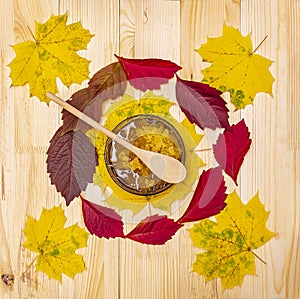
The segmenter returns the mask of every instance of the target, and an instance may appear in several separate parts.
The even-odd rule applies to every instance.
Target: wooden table
[[[125,0],[0,0],[0,49],[1,53],[0,144],[0,268],[2,272],[15,274],[15,283],[12,289],[0,281],[0,298],[66,298],[189,299],[195,298],[300,299],[300,258],[299,254],[300,194],[300,23],[300,0],[290,0]],[[79,21],[95,35],[86,51],[82,51],[82,55],[92,60],[90,67],[91,74],[115,60],[114,53],[122,56],[139,58],[154,57],[168,59],[182,65],[181,77],[190,80],[201,80],[201,57],[193,50],[206,41],[207,36],[221,36],[223,23],[238,27],[244,35],[250,33],[255,46],[268,34],[267,39],[256,52],[273,60],[271,71],[276,80],[273,86],[274,99],[264,94],[257,94],[254,105],[239,112],[231,112],[231,121],[236,122],[243,116],[250,129],[253,143],[240,172],[238,192],[245,202],[259,190],[260,197],[270,212],[268,227],[279,234],[267,244],[256,252],[267,261],[267,266],[257,261],[257,277],[247,275],[242,286],[223,292],[219,279],[206,283],[204,278],[190,272],[196,251],[192,246],[187,230],[183,229],[164,246],[149,246],[126,240],[105,240],[94,237],[89,238],[87,249],[79,250],[83,253],[88,270],[76,276],[74,281],[64,275],[62,285],[30,267],[24,281],[18,279],[35,255],[21,246],[25,239],[23,232],[27,214],[38,218],[43,207],[49,208],[65,202],[50,183],[46,169],[46,153],[50,139],[61,123],[59,108],[53,104],[47,105],[34,98],[28,99],[28,87],[10,88],[9,68],[7,64],[13,59],[14,53],[10,45],[31,39],[35,21],[44,22],[53,14],[61,14],[69,12],[69,22]],[[79,200],[75,200],[65,211],[68,218],[67,224],[78,222],[83,227]],[[82,86],[74,85],[68,90],[59,82],[60,95],[65,99],[88,83],[84,82]]]

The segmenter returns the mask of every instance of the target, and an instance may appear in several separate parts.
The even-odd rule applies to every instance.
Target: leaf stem
[[[149,212],[150,217],[152,215],[150,202],[148,204]]]
[[[264,38],[252,52],[253,55],[263,43],[267,38],[268,36],[267,34]]]
[[[254,252],[252,251],[251,251],[253,255],[257,258],[263,263],[266,265],[268,264]]]
[[[25,277],[25,274],[30,268],[37,259],[38,258],[38,254],[30,263],[26,268],[24,272],[22,274],[20,278],[22,281]]]
[[[146,199],[148,203],[147,202],[148,208],[148,212],[150,216],[152,215],[151,204],[151,197],[149,196],[147,196]]]
[[[36,39],[30,27],[27,25],[27,30],[28,28],[29,32],[33,38],[35,42],[36,40]]]
[[[211,148],[204,148],[206,149],[202,149],[194,150],[194,152],[200,152],[209,151],[213,149]]]

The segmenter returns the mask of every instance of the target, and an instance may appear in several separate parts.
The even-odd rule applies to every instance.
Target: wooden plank
[[[112,1],[67,0],[60,1],[59,12],[62,14],[68,12],[70,24],[79,20],[82,23],[83,27],[88,29],[94,36],[88,46],[87,51],[80,51],[79,54],[91,60],[90,67],[90,72],[91,76],[101,68],[115,60],[114,53],[118,54],[119,50],[119,5],[118,1]],[[87,269],[82,275],[77,275],[74,280],[74,284],[70,279],[65,279],[65,283],[62,284],[61,293],[65,298],[118,298],[119,286],[118,251],[119,253],[118,240],[105,240],[94,237],[89,237],[88,247],[84,252],[84,257]],[[87,81],[79,86],[72,85],[69,90],[60,85],[60,93],[63,98],[68,98],[77,90],[87,85]],[[77,213],[69,218],[71,221],[75,222],[81,219],[82,226],[81,205],[78,200],[74,206],[73,202],[71,209],[76,209]],[[70,207],[66,208],[69,212]]]
[[[285,12],[281,12],[286,16],[285,22],[286,20],[285,26],[281,26],[280,30],[286,33],[288,42],[286,46],[287,48],[285,53],[284,53],[287,57],[287,66],[292,66],[285,69],[288,73],[287,78],[288,85],[286,117],[287,119],[287,130],[286,135],[288,145],[290,149],[300,150],[300,120],[299,113],[300,107],[298,82],[300,65],[300,25],[299,21],[300,15],[300,2],[296,0],[289,0],[285,5]]]
[[[31,268],[26,274],[26,282],[20,281],[20,276],[34,257],[34,255],[24,251],[20,245],[24,242],[22,230],[26,217],[26,213],[35,215],[41,211],[41,206],[47,206],[47,198],[49,194],[54,195],[49,186],[44,164],[45,154],[41,150],[44,146],[44,142],[49,138],[54,124],[58,120],[54,119],[45,125],[44,119],[49,119],[50,111],[45,107],[40,110],[40,116],[31,113],[36,106],[35,100],[31,101],[31,107],[22,101],[27,93],[27,89],[10,89],[9,70],[7,66],[14,56],[13,50],[8,46],[32,37],[30,31],[34,30],[34,19],[42,20],[54,6],[55,2],[37,3],[30,5],[24,1],[7,1],[1,3],[4,22],[1,26],[1,33],[4,33],[1,43],[1,165],[2,180],[1,185],[1,204],[2,220],[5,225],[3,235],[1,233],[1,242],[8,250],[8,257],[15,280],[15,286],[2,294],[3,285],[1,280],[1,298],[25,298],[33,294],[43,296],[45,292],[55,296],[58,290],[57,285],[40,275],[32,273]],[[45,131],[38,130],[45,127]]]
[[[246,200],[252,196],[258,191],[262,200],[270,212],[269,227],[278,233],[275,239],[257,252],[267,262],[267,266],[257,261],[257,269],[258,279],[253,279],[251,285],[244,285],[242,294],[245,296],[250,294],[255,297],[263,294],[267,298],[296,298],[294,282],[297,276],[294,266],[290,267],[292,258],[295,262],[298,254],[296,247],[299,239],[299,218],[294,212],[299,209],[299,197],[298,193],[299,179],[296,167],[298,153],[294,150],[289,150],[291,144],[287,132],[288,118],[294,116],[295,121],[299,115],[299,111],[290,112],[292,99],[288,100],[289,89],[288,76],[297,72],[297,65],[289,63],[287,48],[294,46],[293,37],[287,38],[286,29],[291,27],[292,20],[286,16],[291,12],[290,5],[296,1],[251,1],[242,3],[242,31],[246,33],[251,32],[253,44],[257,46],[266,34],[267,39],[256,52],[267,57],[274,61],[271,70],[276,79],[273,88],[274,99],[267,95],[260,94],[256,97],[254,106],[246,108],[242,113],[251,130],[253,141],[251,150],[243,166],[241,174],[242,179],[241,186],[242,197]],[[299,88],[295,86],[294,92],[299,92]],[[299,7],[297,11],[293,11],[294,16],[299,12]],[[297,48],[292,48],[294,52]]]
[[[200,55],[194,49],[199,49],[201,45],[207,42],[207,37],[216,37],[221,35],[224,23],[235,27],[239,27],[240,21],[240,1],[228,1],[224,0],[208,1],[186,0],[181,2],[181,45],[181,60],[180,65],[182,66],[181,75],[185,80],[201,81],[203,76],[200,70],[208,65],[201,61]],[[179,298],[223,298],[222,289],[219,281],[215,280],[206,283],[204,278],[199,276],[195,273],[190,273],[195,256],[198,250],[192,247],[188,231],[182,231],[180,237],[180,250],[179,248],[180,271],[182,274],[180,278],[180,289]],[[212,165],[212,155],[211,150],[200,153],[200,157],[207,163],[209,167]],[[201,142],[199,149],[211,149],[212,146],[210,138],[205,137]],[[232,107],[229,107],[231,111],[230,118],[230,122],[235,123],[240,117],[240,113],[234,112]],[[234,296],[239,299],[239,289],[234,291]],[[229,181],[230,188],[233,189],[233,184]],[[225,99],[229,102],[228,94]],[[190,228],[193,225],[185,225]]]
[[[180,2],[178,1],[145,1],[147,0],[139,1],[121,0],[121,5],[120,10],[121,16],[121,23],[120,34],[121,40],[120,44],[121,48],[121,54],[128,57],[143,58],[149,57],[154,58],[168,59],[179,63],[179,45],[179,22],[178,13]]]

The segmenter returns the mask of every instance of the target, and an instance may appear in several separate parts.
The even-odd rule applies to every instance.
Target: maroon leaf
[[[96,121],[99,121],[102,113],[102,101],[95,100],[95,94],[91,93],[87,87],[78,91],[73,94],[71,100],[67,100],[68,103],[92,118]],[[75,116],[66,110],[64,108],[62,112],[63,127],[62,134],[64,134],[70,131],[76,130],[80,130],[84,132],[91,128],[91,127],[84,122],[80,120]]]
[[[228,120],[228,110],[226,106],[226,102],[224,100],[221,96],[221,92],[214,88],[209,86],[209,85],[198,82],[182,80],[177,75],[176,90],[176,97],[179,105],[182,110],[191,123],[195,123],[197,125],[202,129],[207,128],[213,129],[220,128],[229,128],[230,126]]]
[[[114,99],[124,94],[127,82],[125,74],[121,65],[119,62],[115,62],[99,70],[91,79],[87,88],[78,91],[72,95],[72,99],[67,102],[89,116],[96,121],[100,120],[102,113],[102,105],[105,100],[110,99]],[[64,109],[62,112],[63,126],[63,130],[62,134],[76,129],[84,132],[91,128],[91,127]]]
[[[131,85],[140,90],[145,91],[148,89],[152,90],[155,89],[159,89],[161,84],[167,83],[181,67],[171,61],[159,59],[129,59],[121,57],[115,55],[121,64]]]
[[[225,200],[227,196],[226,189],[221,167],[215,167],[217,168],[212,168],[202,173],[195,191],[189,206],[183,215],[178,221],[178,223],[182,223],[189,222],[198,221],[215,215],[225,208],[226,205]]]
[[[242,120],[237,124],[231,126],[230,130],[225,130],[223,134],[220,134],[218,139],[215,145],[213,145],[213,149],[215,158],[224,171],[232,178],[237,186],[237,176],[240,168],[245,156],[249,149],[251,144],[250,134],[244,120]]]
[[[81,197],[82,203],[82,208],[85,225],[90,233],[102,238],[102,237],[107,238],[124,237],[123,230],[123,224],[121,216],[116,213],[113,209],[104,207],[88,201]]]
[[[146,218],[140,223],[128,234],[125,237],[144,244],[161,245],[172,238],[172,237],[176,232],[182,225],[177,223],[170,219],[165,216],[154,215]]]
[[[79,131],[75,132],[69,132],[63,136],[62,133],[63,128],[61,126],[55,134],[50,142],[49,148],[47,152],[47,171],[50,175],[51,183],[55,185],[58,192],[60,192],[65,199],[68,206],[72,200],[80,195],[80,192],[85,190],[89,182],[93,182],[93,176],[97,162],[97,158],[95,149],[86,135]]]
[[[103,100],[110,99],[114,99],[118,97],[123,95],[125,91],[127,83],[127,79],[121,64],[119,62],[115,62],[108,65],[101,69],[96,73],[94,75],[89,82],[89,86],[88,89],[97,95]]]

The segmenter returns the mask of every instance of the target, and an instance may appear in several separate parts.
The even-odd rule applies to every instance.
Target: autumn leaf
[[[72,99],[67,102],[96,121],[99,121],[102,115],[102,105],[105,100],[110,99],[114,99],[124,94],[127,83],[125,74],[119,62],[115,62],[99,70],[91,79],[87,88],[78,91],[72,95]],[[77,129],[84,132],[91,128],[91,127],[64,109],[62,112],[63,126],[63,134],[69,131]]]
[[[226,191],[225,182],[223,177],[221,167],[215,167],[217,168],[212,168],[206,171],[203,171],[200,178],[193,196],[189,205],[187,209],[181,218],[176,222],[181,223],[197,221],[217,214],[224,209],[226,205],[225,200],[227,196]]]
[[[82,203],[82,208],[85,225],[91,234],[94,234],[99,237],[110,238],[120,237],[124,237],[123,230],[123,223],[120,215],[117,214],[113,209],[104,207],[88,201],[81,197]]]
[[[213,129],[220,128],[229,128],[228,115],[228,110],[226,106],[226,102],[221,98],[221,92],[213,88],[208,85],[199,82],[182,80],[177,75],[176,90],[176,95],[177,101],[180,107],[187,117],[191,123],[195,123],[197,125],[202,129],[207,128]]]
[[[87,136],[80,131],[73,132],[72,131],[62,136],[62,127],[60,127],[55,134],[50,142],[49,148],[47,152],[47,171],[50,175],[51,183],[55,185],[58,192],[61,192],[68,206],[74,198],[79,196],[81,192],[85,190],[88,183],[93,183],[93,176],[97,163],[97,159],[95,147],[92,144]]]
[[[271,239],[276,234],[266,229],[266,222],[268,218],[269,212],[265,211],[264,206],[260,201],[257,193],[247,204],[243,204],[236,192],[229,194],[226,200],[227,206],[220,214],[216,216],[216,222],[206,219],[195,225],[190,230],[190,236],[193,241],[193,245],[205,249],[205,252],[198,254],[193,266],[193,271],[204,276],[207,281],[219,277],[221,278],[223,289],[232,288],[237,285],[241,285],[246,274],[256,275],[255,264],[255,257],[262,261],[253,250],[259,248]]]
[[[22,245],[30,250],[38,253],[36,265],[36,271],[42,271],[47,274],[49,278],[53,278],[61,282],[62,280],[62,272],[73,279],[75,274],[79,273],[86,269],[82,256],[74,253],[78,249],[87,246],[87,241],[89,234],[82,228],[75,224],[64,229],[66,218],[62,209],[60,206],[48,210],[43,208],[40,218],[37,220],[29,216],[25,226],[24,233],[26,237],[26,242]]]
[[[115,62],[108,65],[96,72],[89,82],[89,89],[103,100],[110,99],[114,99],[124,94],[126,88],[127,82],[125,73],[120,63],[119,62]]]
[[[262,56],[255,53],[259,46],[253,50],[252,47],[250,35],[242,36],[239,30],[224,24],[222,37],[208,38],[208,42],[200,47],[197,51],[204,61],[212,63],[209,67],[202,70],[204,77],[203,81],[211,86],[223,92],[230,91],[231,101],[238,110],[249,104],[253,104],[255,95],[259,92],[264,92],[272,95],[272,86],[274,79],[269,70],[272,61]]]
[[[172,237],[182,225],[176,222],[171,219],[167,218],[167,216],[153,215],[146,218],[142,221],[128,234],[125,237],[138,242],[146,244],[159,245],[163,244],[172,238]]]
[[[127,78],[132,86],[139,90],[146,91],[147,89],[151,90],[160,88],[160,85],[167,83],[181,67],[171,61],[151,58],[152,59],[130,59],[122,57],[115,55],[121,64],[123,68]]]
[[[67,19],[67,14],[55,16],[53,14],[48,21],[42,24],[36,22],[35,31],[35,41],[26,41],[13,46],[16,56],[13,61],[9,64],[11,71],[10,78],[11,76],[13,86],[21,86],[28,83],[30,88],[30,96],[36,96],[42,101],[49,103],[49,99],[45,96],[47,92],[57,93],[56,79],[58,76],[67,87],[74,83],[80,84],[83,80],[88,79],[89,73],[89,61],[75,53],[79,50],[85,50],[92,36],[87,29],[86,31],[79,22],[68,25],[66,25]]]
[[[249,149],[251,144],[250,134],[244,120],[242,120],[237,124],[231,126],[231,130],[225,130],[224,133],[220,134],[218,139],[215,145],[213,145],[213,149],[215,158],[224,171],[233,179],[237,185],[237,179],[238,173],[245,156]]]
[[[68,103],[77,109],[84,112],[87,115],[96,121],[99,121],[102,113],[102,101],[95,100],[95,95],[90,92],[88,88],[84,88],[76,92],[72,95],[71,100],[66,101]],[[90,127],[90,126],[64,109],[62,111],[63,128],[61,133],[62,135],[68,132],[76,130],[80,130],[85,133]]]

